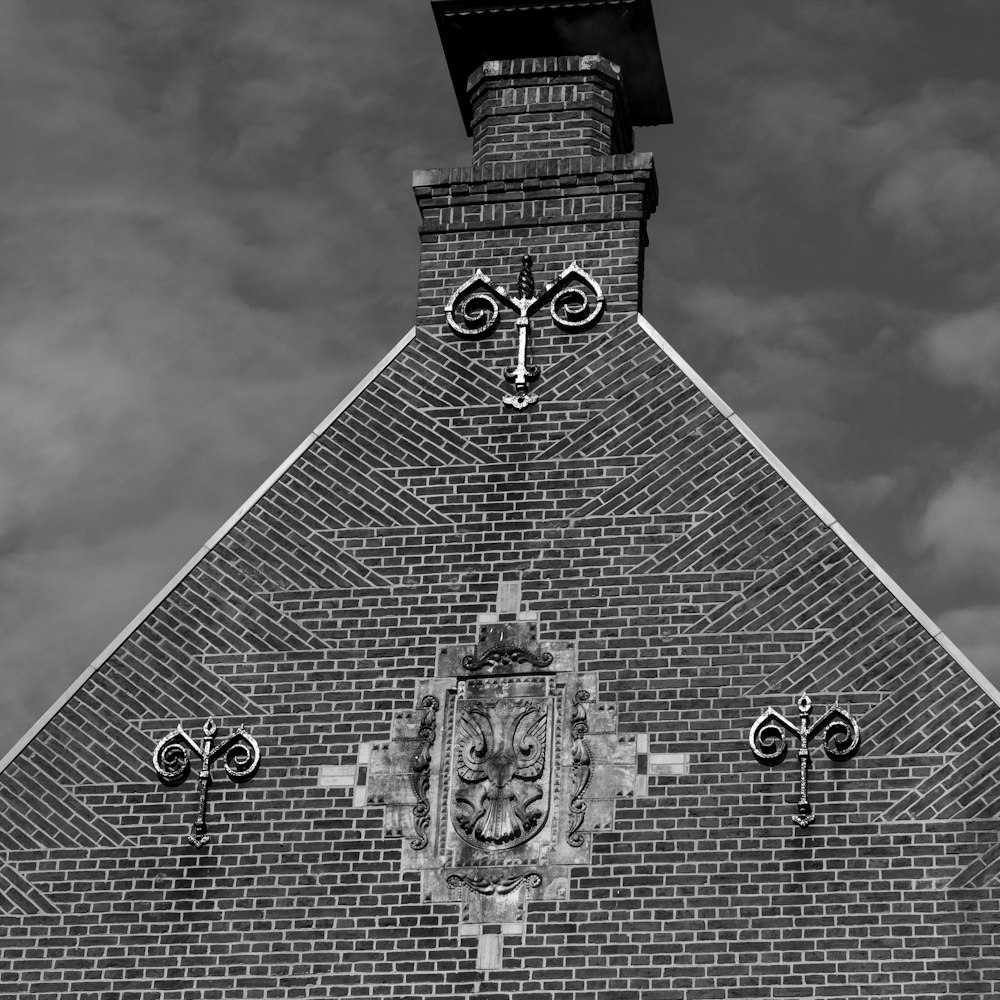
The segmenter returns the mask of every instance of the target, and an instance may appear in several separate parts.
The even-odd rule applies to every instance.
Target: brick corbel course
[[[657,207],[658,187],[652,154],[643,152],[600,156],[585,156],[493,163],[484,166],[417,170],[413,174],[413,189],[422,217],[421,234],[459,230],[509,228],[518,224],[528,226],[623,220],[647,220]],[[567,199],[623,197],[634,196],[612,210],[566,205]],[[504,221],[489,220],[472,208],[500,203],[509,204]]]
[[[443,303],[480,266],[499,282],[507,278],[524,251],[536,254],[536,279],[547,280],[575,259],[600,282],[609,303],[607,314],[616,321],[640,310],[647,221],[657,206],[658,188],[652,155],[648,152],[493,164],[480,167],[415,171],[413,179],[414,192],[421,215],[421,263],[417,318],[419,326],[442,329]]]

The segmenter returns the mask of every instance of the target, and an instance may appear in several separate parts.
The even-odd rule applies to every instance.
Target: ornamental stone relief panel
[[[549,678],[526,677],[522,678],[485,678],[459,682],[455,702],[449,812],[458,837],[476,853],[513,850],[539,834],[544,828],[550,813],[552,777],[552,754],[556,744],[552,723],[557,712]]]
[[[373,746],[367,786],[367,804],[384,806],[386,830],[403,838],[402,870],[420,871],[425,899],[457,902],[465,925],[502,925],[508,934],[521,928],[531,898],[560,898],[568,892],[569,868],[589,864],[591,832],[612,826],[615,799],[634,794],[637,760],[635,735],[618,735],[614,707],[600,696],[596,675],[578,672],[574,642],[540,642],[537,623],[528,612],[515,621],[482,623],[476,645],[440,648],[435,678],[418,684],[413,709],[394,718],[390,743]]]

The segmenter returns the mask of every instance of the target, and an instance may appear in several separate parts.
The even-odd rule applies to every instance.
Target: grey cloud
[[[916,345],[916,355],[919,361],[933,377],[949,385],[973,389],[992,401],[1000,398],[1000,306],[994,304],[985,308],[940,319],[923,332]]]
[[[938,624],[980,670],[996,685],[1000,685],[1000,605],[990,604],[958,608],[948,611],[939,617]]]
[[[12,2],[0,8],[0,378],[0,621],[5,635],[0,654],[7,665],[0,742],[8,744],[128,620],[410,325],[416,260],[413,212],[408,172],[428,154],[449,147],[444,121],[465,144],[451,107],[397,100],[401,80],[436,55],[428,12],[409,3],[337,3],[259,3]],[[400,118],[422,124],[399,151]],[[404,27],[413,22],[429,37],[414,47]]]
[[[932,252],[939,267],[942,254],[955,270],[1000,241],[1000,87],[990,82],[931,82],[909,99],[887,105],[870,86],[853,78],[805,73],[791,86],[787,80],[763,80],[746,89],[742,107],[732,124],[752,158],[742,164],[742,183],[751,187],[766,185],[775,171],[791,182],[790,194],[817,205],[834,203],[853,205],[858,222],[883,227],[896,237],[902,247],[925,259]]]
[[[716,343],[717,358],[724,359],[712,381],[718,390],[773,447],[805,454],[834,447],[849,427],[845,404],[871,387],[870,364],[881,349],[881,330],[898,311],[894,305],[847,291],[795,295],[777,294],[760,288],[739,290],[716,286],[702,286],[679,292],[680,303],[690,322],[689,338]]]
[[[1000,594],[1000,439],[994,437],[975,457],[957,465],[926,501],[916,526],[913,545],[918,552],[923,553],[931,569],[938,578],[973,589],[981,595],[991,592]]]

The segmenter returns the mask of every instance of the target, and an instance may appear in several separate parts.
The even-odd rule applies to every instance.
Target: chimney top
[[[471,136],[472,109],[467,91],[468,77],[486,61],[538,57],[600,55],[620,66],[629,115],[634,125],[656,125],[673,121],[650,0],[536,0],[530,3],[502,3],[471,0],[431,0],[434,13],[466,129]]]

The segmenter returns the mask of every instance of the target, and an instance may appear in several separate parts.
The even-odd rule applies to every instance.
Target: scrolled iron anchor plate
[[[486,337],[499,325],[501,304],[514,312],[518,336],[517,363],[504,369],[504,379],[514,384],[514,392],[505,394],[502,399],[504,405],[520,411],[538,400],[537,393],[528,392],[528,384],[538,379],[542,369],[529,361],[529,318],[548,302],[550,315],[558,327],[567,330],[583,329],[595,322],[604,309],[605,298],[598,282],[574,261],[563,270],[554,281],[546,283],[541,293],[536,295],[530,255],[523,254],[516,295],[508,294],[504,287],[494,285],[492,279],[479,269],[450,297],[444,309],[448,324],[457,335],[468,338]]]
[[[200,761],[198,789],[199,801],[198,814],[187,840],[195,847],[202,847],[210,840],[207,831],[207,802],[211,779],[211,766],[221,755],[227,776],[236,783],[249,779],[257,770],[260,760],[260,748],[253,736],[241,725],[218,745],[214,746],[217,727],[211,718],[202,727],[203,734],[200,746],[184,729],[181,723],[157,743],[152,755],[152,762],[159,778],[167,785],[179,785],[189,774],[193,757]]]
[[[768,706],[751,727],[749,735],[750,749],[758,761],[772,767],[782,763],[788,751],[786,733],[798,740],[799,778],[799,797],[794,822],[803,828],[815,821],[815,811],[809,797],[808,772],[811,767],[810,741],[819,733],[823,732],[823,748],[828,757],[837,761],[844,761],[854,756],[860,744],[860,728],[856,719],[838,703],[814,723],[810,724],[813,701],[804,693],[797,702],[800,720],[797,726],[779,712]]]

